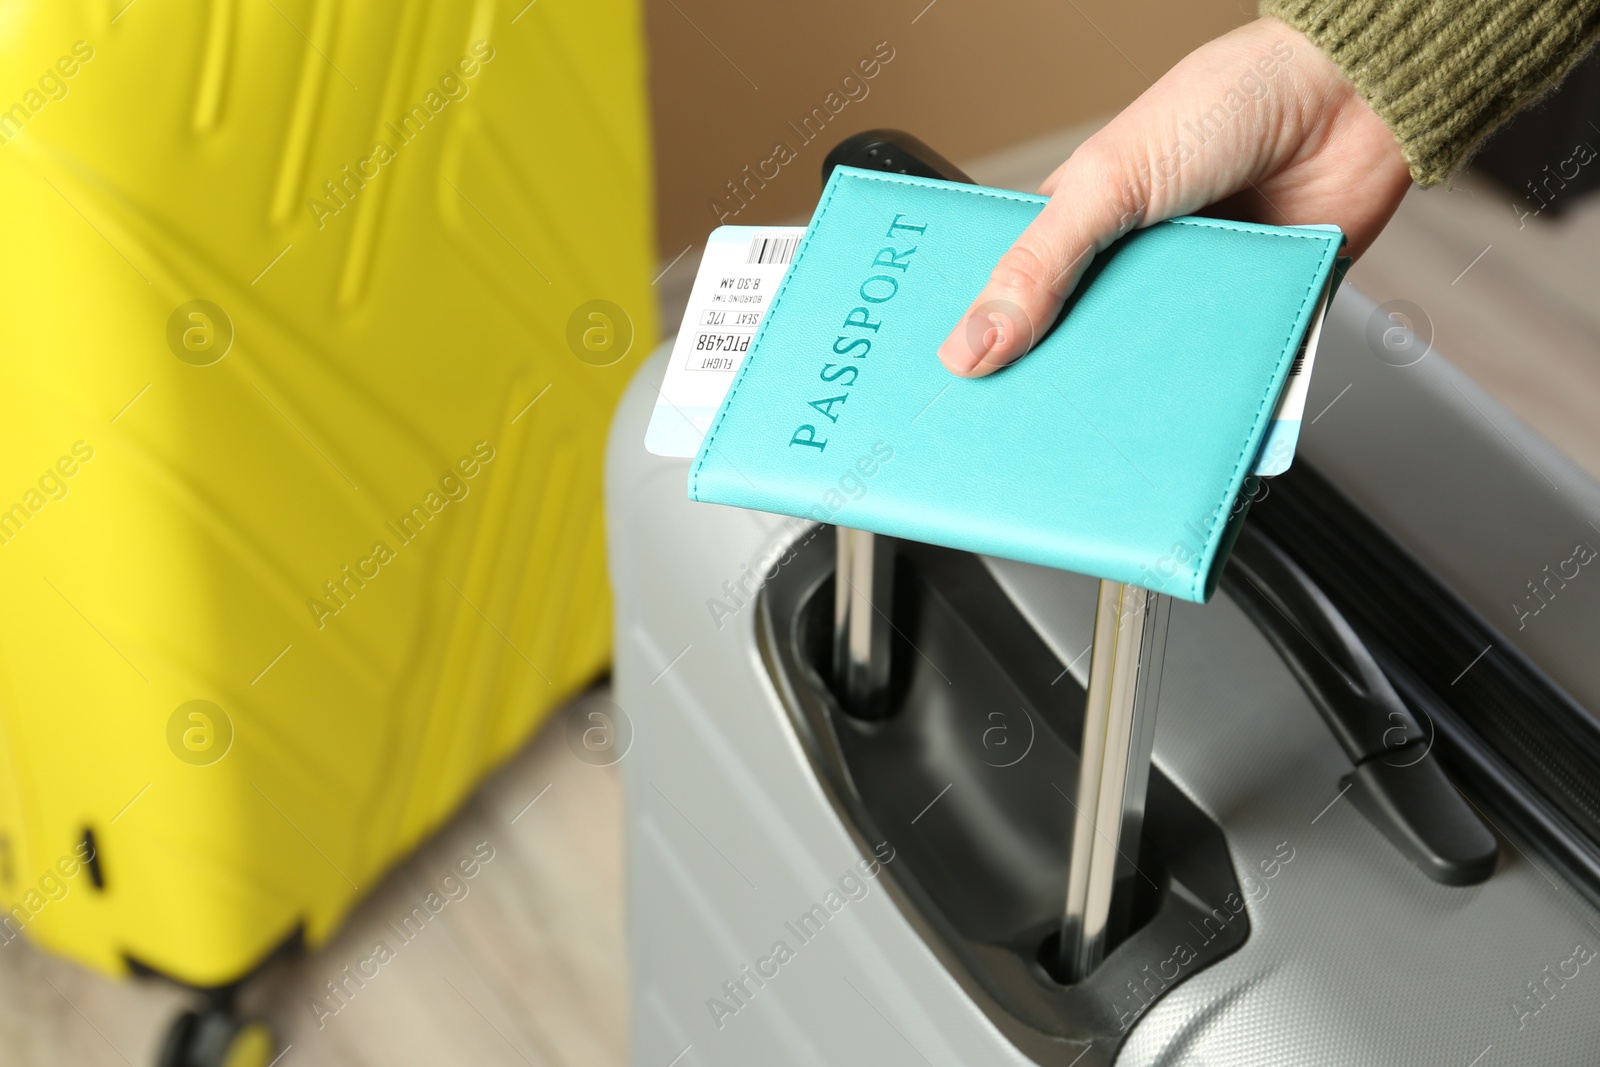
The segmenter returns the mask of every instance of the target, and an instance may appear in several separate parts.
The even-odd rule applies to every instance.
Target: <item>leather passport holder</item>
[[[1097,256],[1061,316],[1031,353],[1009,368],[979,379],[959,379],[941,366],[935,351],[983,286],[993,265],[1047,202],[1042,196],[838,166],[829,180],[803,241],[689,470],[690,498],[812,519],[1133,583],[1195,602],[1208,599],[1249,500],[1241,492],[1306,329],[1331,276],[1343,239],[1334,227],[1286,228],[1199,218],[1173,219],[1133,232]]]

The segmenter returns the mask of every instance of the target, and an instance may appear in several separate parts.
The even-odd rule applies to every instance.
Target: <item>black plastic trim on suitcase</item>
[[[831,653],[834,557],[831,536],[806,536],[758,598],[757,637],[763,660],[817,777],[866,859],[885,841],[896,857],[878,874],[903,913],[974,1001],[1019,1050],[1041,1063],[1109,1064],[1137,1019],[1167,991],[1239,948],[1249,936],[1248,910],[1221,829],[1157,768],[1151,769],[1147,809],[1130,933],[1086,980],[1070,987],[1054,981],[1044,963],[1061,925],[1085,693],[975,555],[912,542],[897,542],[890,715],[868,722],[847,713],[824,680]],[[1002,715],[1017,744],[1012,749],[985,743]]]

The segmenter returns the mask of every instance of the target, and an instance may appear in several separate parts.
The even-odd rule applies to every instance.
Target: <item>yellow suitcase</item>
[[[232,984],[298,931],[311,946],[325,940],[354,901],[528,735],[546,711],[604,669],[610,636],[598,476],[612,404],[655,336],[648,144],[639,13],[631,0],[531,3],[488,0],[72,0],[8,4],[0,35],[0,271],[0,810],[0,941],[21,935],[108,974],[142,967],[202,988]]]

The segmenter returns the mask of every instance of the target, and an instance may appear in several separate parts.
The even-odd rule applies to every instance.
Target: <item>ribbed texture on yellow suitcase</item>
[[[0,105],[21,104],[0,126],[0,190],[8,220],[0,277],[8,312],[0,318],[0,508],[23,507],[0,539],[0,900],[16,903],[10,928],[107,972],[130,956],[192,984],[235,980],[302,922],[313,944],[562,699],[605,667],[609,637],[599,485],[605,427],[617,396],[655,335],[640,14],[629,0],[523,6],[483,0],[239,0],[131,5],[95,2],[25,5],[0,49]],[[598,367],[569,351],[566,321],[578,305],[598,298],[624,307],[636,332],[629,357]],[[234,324],[233,349],[211,367],[182,362],[167,345],[168,317],[195,298],[220,304]],[[191,699],[220,705],[234,726],[232,747],[218,763],[191,766],[168,748],[168,719]],[[106,890],[93,890],[86,870],[64,875],[86,827],[97,835]],[[390,526],[417,504],[426,520],[408,544]],[[93,456],[39,485],[78,441]],[[452,470],[467,495],[453,502],[439,484]],[[455,464],[493,449],[470,480]],[[376,141],[391,141],[392,160],[371,163]],[[379,540],[394,558],[370,569]],[[323,583],[344,582],[342,606]]]

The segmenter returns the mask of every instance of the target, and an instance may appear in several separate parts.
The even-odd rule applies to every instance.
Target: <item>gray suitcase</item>
[[[1600,604],[1565,579],[1600,510],[1600,489],[1434,352],[1409,366],[1382,343],[1387,313],[1347,287],[1329,311],[1309,412],[1339,401],[1303,438],[1298,468],[1268,488],[1250,516],[1335,603],[1414,716],[1413,736],[1361,766],[1406,765],[1414,752],[1451,773],[1474,825],[1494,826],[1499,864],[1450,886],[1366,788],[1309,692],[1305,670],[1237,577],[1207,606],[1173,605],[1155,739],[1149,823],[1127,907],[1133,929],[1089,980],[1066,988],[1050,978],[1050,901],[1059,906],[1076,737],[1097,593],[1091,578],[915,545],[894,602],[902,712],[881,724],[840,720],[823,681],[833,549],[828,527],[686,500],[687,461],[653,457],[640,446],[667,355],[661,351],[640,370],[614,420],[606,468],[610,566],[616,598],[615,701],[634,738],[624,760],[634,1063],[639,1064],[1150,1064],[1593,1063],[1600,1059],[1600,935],[1588,800],[1590,707],[1600,707]]]

